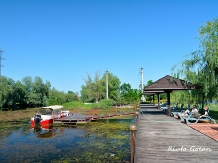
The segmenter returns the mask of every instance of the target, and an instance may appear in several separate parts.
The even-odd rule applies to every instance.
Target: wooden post
[[[135,149],[135,132],[131,132],[130,139],[130,143],[131,157],[131,163],[134,163],[134,159]]]
[[[172,90],[165,90],[165,91],[167,94],[167,98],[168,112],[168,116],[172,115],[171,114],[170,101],[170,92],[171,94]]]
[[[158,103],[158,109],[160,109],[160,93],[157,93]]]
[[[154,94],[152,95],[153,97],[153,103],[155,106]]]

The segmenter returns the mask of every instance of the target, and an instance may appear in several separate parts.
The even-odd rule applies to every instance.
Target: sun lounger
[[[172,117],[176,117],[178,113],[183,114],[184,114],[185,110],[177,109],[173,110],[172,109],[171,115]]]
[[[208,115],[209,114],[209,109],[208,107],[207,113],[207,115],[199,116],[201,115],[195,116],[193,116],[193,115],[189,117],[185,118],[184,119],[185,123],[188,124],[195,124],[200,121],[209,121],[214,123],[215,124],[216,124],[216,120],[212,118]]]
[[[216,123],[215,119],[211,118],[209,115],[205,115],[207,116],[204,116],[197,118],[190,116],[191,117],[184,118],[185,123],[188,124],[195,124],[200,121],[209,121],[214,123],[215,125]]]
[[[179,112],[181,113],[177,113],[176,115],[178,118],[179,119],[182,121],[184,121],[184,118],[187,118],[192,116],[192,113],[188,114],[183,113],[185,112]]]
[[[196,112],[193,113],[191,112],[185,114],[185,110],[184,112],[178,113],[176,114],[178,118],[182,121],[184,121],[184,118],[189,118],[193,116],[193,114],[197,113],[196,114],[198,115],[200,113]]]

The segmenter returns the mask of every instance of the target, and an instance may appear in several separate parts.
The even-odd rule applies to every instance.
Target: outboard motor
[[[37,114],[34,116],[34,119],[35,125],[40,125],[41,119],[41,115]]]

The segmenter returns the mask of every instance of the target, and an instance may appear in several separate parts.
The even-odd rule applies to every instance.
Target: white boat
[[[34,125],[48,125],[53,123],[55,119],[58,119],[69,116],[70,115],[70,111],[68,111],[64,110],[63,106],[59,105],[54,105],[52,106],[42,107],[38,109],[37,113],[31,118],[31,124]]]

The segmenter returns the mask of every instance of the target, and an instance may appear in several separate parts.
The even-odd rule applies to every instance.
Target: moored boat
[[[34,125],[48,125],[53,123],[55,119],[58,119],[69,116],[71,112],[64,110],[63,106],[59,105],[54,105],[52,106],[42,107],[38,109],[37,113],[31,118],[31,124]]]

